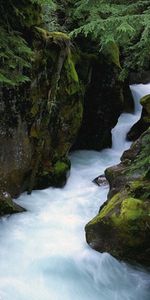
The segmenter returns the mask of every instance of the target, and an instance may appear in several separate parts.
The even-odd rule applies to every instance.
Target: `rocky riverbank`
[[[108,252],[117,258],[125,260],[137,262],[149,266],[150,264],[150,250],[149,246],[150,234],[150,129],[147,129],[132,145],[130,149],[124,152],[119,165],[108,168],[105,172],[106,179],[109,181],[110,189],[108,196],[108,200],[102,206],[98,215],[86,225],[86,237],[87,241],[91,247],[101,252]],[[141,101],[144,109],[144,113],[145,117],[143,119],[144,123],[149,122],[149,96],[145,96]]]

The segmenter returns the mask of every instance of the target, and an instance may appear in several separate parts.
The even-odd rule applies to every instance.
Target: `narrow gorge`
[[[81,1],[63,0],[0,0],[0,166],[0,300],[150,300],[150,140],[150,41],[149,37],[150,31],[149,20],[150,4],[149,0],[121,0],[85,0]]]
[[[107,149],[100,152],[90,151],[77,151],[71,155],[71,160],[72,164],[70,176],[66,185],[64,188],[51,188],[41,191],[34,191],[31,196],[24,194],[17,200],[18,204],[26,208],[27,212],[1,219],[0,230],[1,243],[0,256],[0,263],[1,267],[0,274],[0,297],[7,300],[11,299],[20,300],[29,298],[34,299],[63,299],[67,300],[74,299],[114,299],[137,299],[149,300],[149,282],[150,278],[147,272],[139,268],[134,268],[124,263],[120,263],[107,253],[99,254],[89,248],[84,239],[84,227],[88,220],[96,214],[100,206],[107,197],[108,189],[107,185],[99,187],[95,185],[92,181],[99,173],[103,174],[104,170],[111,165],[118,163],[123,150],[128,149],[131,143],[125,141],[126,135],[130,128],[138,119],[141,112],[137,110],[135,115],[131,114],[125,114],[121,115],[117,125],[113,130],[113,145],[112,149]],[[150,85],[142,87],[141,97],[150,89]]]

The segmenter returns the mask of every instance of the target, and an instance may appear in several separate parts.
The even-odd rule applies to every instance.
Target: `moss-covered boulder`
[[[143,107],[140,120],[135,124],[134,124],[130,130],[127,135],[128,140],[133,141],[135,141],[143,132],[147,130],[150,125],[150,95],[147,95],[142,98],[141,98],[140,102]]]
[[[119,165],[106,170],[106,177],[110,184],[110,190],[108,199],[102,206],[98,215],[86,225],[86,238],[91,247],[101,252],[105,252],[106,251],[120,259],[132,261],[150,266],[150,249],[149,245],[150,235],[150,128],[140,137],[140,139],[132,145],[130,149],[123,154],[122,161]]]
[[[31,141],[34,146],[35,152],[33,156],[32,169],[29,185],[29,190],[31,191],[33,187],[42,188],[50,185],[61,186],[65,183],[67,177],[67,173],[70,167],[70,163],[67,157],[69,150],[74,142],[82,121],[83,105],[82,87],[78,77],[75,64],[76,64],[74,50],[72,51],[71,41],[66,34],[58,32],[48,32],[40,28],[36,28],[35,33],[35,44],[37,51],[36,55],[37,59],[33,73],[33,79],[34,85],[31,90],[31,98],[32,102],[31,115],[31,120],[33,120],[30,131],[30,137]]]
[[[105,251],[110,253],[119,259],[130,260],[145,264],[150,266],[150,261],[149,257],[150,253],[149,244],[150,234],[149,230],[150,222],[150,205],[149,200],[145,201],[137,198],[132,197],[124,192],[120,192],[111,198],[111,199],[108,203],[92,221],[87,224],[86,229],[86,234],[87,242],[96,250],[101,252]]]
[[[0,138],[1,142],[0,159],[1,163],[0,170],[1,177],[0,184],[2,190],[7,190],[12,196],[16,196],[22,191],[27,189],[30,193],[34,188],[44,188],[51,185],[58,186],[64,185],[66,181],[70,167],[70,163],[67,156],[70,149],[75,140],[78,131],[82,120],[83,104],[82,88],[76,71],[74,55],[69,37],[65,34],[60,32],[50,32],[38,27],[33,29],[33,46],[35,50],[35,58],[32,70],[32,83],[20,88],[3,88],[1,93],[3,106],[1,106],[1,113],[2,117],[0,122],[1,130],[1,134]]]

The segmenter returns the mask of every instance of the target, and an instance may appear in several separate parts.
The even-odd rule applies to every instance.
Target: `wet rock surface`
[[[1,192],[0,195],[0,217],[4,215],[8,215],[8,214],[24,212],[26,210],[20,206],[13,201],[9,193],[5,192]]]
[[[97,177],[92,181],[99,186],[107,186],[109,184],[104,174],[102,175],[101,175]]]
[[[142,100],[140,101],[143,107],[140,120],[135,124],[134,124],[130,130],[127,135],[127,139],[131,141],[134,141],[139,138],[142,133],[147,130],[150,125],[150,95],[147,95],[140,99]]]
[[[89,65],[89,73],[90,71],[89,83],[87,86],[84,98],[84,106],[83,119],[81,127],[78,136],[74,145],[73,146],[73,150],[80,149],[89,149],[100,150],[109,147],[111,147],[112,143],[111,129],[116,125],[119,116],[123,109],[123,101],[124,101],[121,84],[118,79],[119,73],[118,69],[115,64],[108,62],[103,57],[97,57],[93,59]]]
[[[106,169],[106,177],[110,185],[110,190],[107,201],[102,206],[98,215],[86,225],[86,239],[90,246],[100,252],[109,252],[117,258],[140,263],[144,265],[150,266],[150,249],[149,245],[150,233],[150,173],[150,165],[149,161],[150,155],[150,128],[131,146],[132,147],[123,154],[121,163],[119,165]]]
[[[83,110],[83,99],[81,85],[78,77],[71,47],[71,41],[67,35],[59,32],[52,33],[37,27],[32,33],[33,42],[33,46],[35,50],[35,59],[32,69],[32,82],[28,83],[16,88],[3,86],[0,90],[0,163],[0,192],[7,191],[12,197],[16,197],[22,192],[26,190],[30,192],[34,189],[43,188],[50,186],[63,186],[66,182],[70,167],[70,162],[68,158],[68,153],[75,139],[81,123]]]

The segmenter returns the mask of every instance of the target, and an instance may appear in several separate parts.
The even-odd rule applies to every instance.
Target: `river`
[[[72,167],[70,176],[66,185],[64,188],[50,188],[40,191],[34,191],[30,196],[25,193],[17,199],[17,203],[26,208],[27,212],[13,215],[9,217],[3,217],[0,222],[0,300],[150,300],[150,276],[147,271],[118,261],[107,253],[99,253],[91,249],[87,244],[85,240],[84,226],[89,220],[97,214],[100,206],[106,199],[108,191],[108,186],[99,187],[92,182],[95,177],[104,173],[105,168],[119,162],[122,152],[131,146],[125,139],[126,134],[130,128],[139,118],[141,109],[139,104],[139,99],[144,95],[150,93],[150,85],[133,85],[131,89],[136,102],[135,114],[127,114],[125,113],[121,115],[116,126],[112,131],[113,137],[113,145],[112,149],[106,149],[100,152],[94,151],[76,151],[71,156]]]

